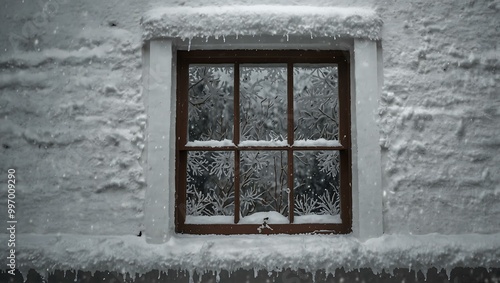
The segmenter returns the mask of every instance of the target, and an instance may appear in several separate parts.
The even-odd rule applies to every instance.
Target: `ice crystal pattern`
[[[186,211],[187,215],[197,216],[206,215],[210,216],[219,215],[234,215],[234,184],[233,180],[234,170],[233,152],[206,152],[192,151],[188,153],[188,160],[186,200]]]
[[[294,154],[295,177],[294,190],[295,195],[294,202],[294,214],[298,216],[315,214],[320,215],[336,215],[340,213],[339,176],[339,159],[338,152],[334,151],[299,151]]]
[[[232,139],[233,129],[233,111],[234,107],[233,96],[233,71],[232,67],[226,66],[213,67],[191,66],[189,73],[189,95],[188,112],[189,122],[188,129],[190,141],[201,140],[215,140]]]
[[[318,214],[323,215],[339,215],[340,198],[339,193],[339,159],[337,151],[303,151],[294,153],[294,184],[287,185],[288,164],[286,151],[241,151],[240,156],[240,184],[239,209],[242,217],[264,211],[276,211],[288,217],[290,187],[293,185],[294,195],[294,215]],[[240,141],[287,141],[287,65],[271,64],[259,66],[241,64],[240,69],[240,106]],[[234,67],[230,65],[191,65],[189,69],[188,112],[188,141],[225,140],[232,140],[234,136]],[[338,71],[336,65],[315,65],[298,64],[293,67],[294,123],[294,140],[338,140]],[[192,151],[188,153],[187,172],[186,209],[188,215],[234,215],[235,204],[234,187],[234,153],[230,151]]]

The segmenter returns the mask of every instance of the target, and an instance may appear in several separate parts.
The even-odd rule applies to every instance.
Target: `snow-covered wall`
[[[500,1],[461,1],[392,1],[378,3],[378,10],[384,20],[383,46],[384,50],[384,91],[380,106],[384,175],[385,179],[384,217],[385,233],[413,233],[417,234],[435,232],[450,234],[474,232],[489,233],[500,231],[500,132]]]
[[[46,0],[32,1],[5,0],[0,4],[1,36],[0,51],[0,169],[3,188],[6,183],[6,173],[9,168],[16,168],[18,233],[48,234],[55,233],[108,235],[134,235],[143,229],[143,215],[146,167],[142,162],[146,116],[143,98],[141,54],[142,40],[141,17],[154,7],[215,5],[224,4],[229,1],[104,1]],[[384,84],[379,117],[384,180],[384,232],[422,234],[434,232],[448,234],[500,232],[500,72],[500,52],[498,45],[500,37],[500,1],[449,0],[445,1],[294,1],[278,0],[271,4],[318,5],[322,6],[349,5],[374,9],[384,22],[382,34]],[[230,1],[239,4],[268,4],[264,1]],[[6,189],[1,189],[0,200],[7,200]],[[6,211],[6,201],[0,201],[0,211]]]

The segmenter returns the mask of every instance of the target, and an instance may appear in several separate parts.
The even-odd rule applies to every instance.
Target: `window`
[[[154,8],[142,18],[143,36],[143,66],[144,100],[147,111],[146,142],[142,161],[145,167],[147,188],[145,192],[144,223],[145,236],[148,243],[164,243],[178,231],[193,233],[186,230],[186,226],[193,225],[190,229],[201,228],[199,224],[179,221],[186,218],[186,200],[176,199],[179,168],[177,154],[179,149],[176,134],[178,117],[182,114],[176,93],[180,82],[189,82],[189,65],[185,74],[178,74],[178,60],[182,59],[177,54],[189,50],[203,53],[212,50],[265,50],[264,54],[271,54],[272,49],[278,51],[282,58],[289,56],[282,50],[324,50],[342,50],[349,62],[350,84],[350,104],[339,107],[339,114],[350,109],[350,149],[330,149],[337,152],[350,151],[351,195],[345,198],[351,198],[352,207],[347,211],[352,213],[352,220],[342,218],[342,225],[333,223],[337,232],[348,233],[352,228],[352,235],[362,240],[379,236],[383,233],[382,176],[381,155],[377,120],[380,94],[383,81],[382,68],[382,47],[381,43],[382,21],[374,10],[358,7],[314,7],[282,6],[271,9],[266,5],[232,6],[174,7]],[[248,55],[231,59],[216,59],[222,62],[194,61],[190,64],[207,66],[212,64],[233,66],[233,75],[237,71],[234,66],[251,57],[261,57]],[[240,149],[240,143],[234,143],[232,135],[227,146],[234,146],[229,152],[252,153],[257,151]],[[328,61],[304,62],[301,56],[294,56],[293,64],[328,64]],[[274,61],[248,62],[244,64],[277,64],[288,65],[288,60]],[[234,219],[231,223],[211,225],[228,225],[229,229],[242,229],[242,223],[234,224]],[[337,63],[340,78],[343,74],[340,59]],[[232,86],[223,89],[227,92],[234,92],[234,76]],[[193,147],[184,150],[187,159]],[[277,232],[278,224],[268,224]],[[347,203],[343,201],[341,192],[340,206]],[[340,87],[339,100],[344,97]],[[351,227],[339,228],[349,222]],[[212,149],[208,153],[213,153],[221,149]],[[185,117],[186,128],[190,118]],[[185,141],[187,146],[188,138],[186,129]],[[348,146],[341,140],[341,146]],[[239,160],[241,168],[245,163]],[[294,227],[301,225],[293,222]],[[294,83],[286,79],[287,84]]]
[[[177,51],[176,185],[175,230],[180,233],[207,234],[343,233],[352,232],[350,101],[350,51],[256,50],[221,51],[217,50]]]

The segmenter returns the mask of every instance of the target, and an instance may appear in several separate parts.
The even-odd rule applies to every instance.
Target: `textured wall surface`
[[[420,233],[440,232],[448,234],[476,232],[485,233],[500,231],[500,99],[500,52],[498,44],[500,37],[500,1],[389,1],[379,4],[378,9],[385,21],[384,48],[384,92],[380,104],[382,137],[381,144],[384,156],[384,170],[386,179],[385,196],[385,231],[391,233],[403,232]]]
[[[75,1],[71,0],[27,1],[7,0],[0,3],[0,36],[4,39],[0,43],[0,170],[4,185],[7,168],[16,168],[19,227],[18,233],[135,234],[142,230],[145,182],[142,160],[146,117],[142,93],[141,39],[140,16],[153,7],[189,5],[183,1]],[[422,233],[438,232],[447,234],[500,232],[500,75],[498,70],[500,66],[500,1],[357,1],[315,1],[319,5],[350,5],[375,8],[383,20],[384,89],[380,103],[381,148],[383,152],[384,192],[384,228],[387,233]],[[272,4],[305,4],[300,2],[279,0]],[[263,3],[268,1],[236,1],[240,4]],[[193,6],[209,2],[197,0],[188,2]],[[224,4],[228,1],[210,1],[210,5]],[[6,199],[6,190],[0,190],[0,199]],[[0,211],[6,211],[6,203],[1,201]]]

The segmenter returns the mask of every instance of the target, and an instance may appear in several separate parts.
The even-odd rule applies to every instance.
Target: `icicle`
[[[216,283],[219,283],[220,281],[220,272],[218,271],[216,271]]]
[[[29,271],[29,270],[30,269],[23,265],[21,265],[17,267],[18,271],[19,274],[24,275],[23,278],[24,278],[24,282],[28,281],[27,280],[27,275]]]
[[[317,282],[315,281],[316,273],[313,269],[311,272],[312,276],[312,279],[313,283]]]
[[[194,283],[193,272],[194,272],[192,269],[187,271],[189,274],[189,283]]]
[[[78,280],[78,276],[79,270],[76,270],[75,273],[75,277],[74,282],[77,282]]]
[[[188,41],[188,51],[190,51],[192,38],[189,38]]]
[[[313,39],[313,35],[311,31],[310,34],[311,39]]]
[[[226,36],[222,35],[223,39],[224,44],[225,42],[225,37]]]
[[[258,271],[255,267],[254,269],[254,278],[257,278],[258,274]]]
[[[445,269],[445,270],[448,280],[451,280],[451,274],[452,268],[448,267]]]
[[[158,280],[159,280],[161,276],[161,272],[159,269],[158,271]]]
[[[237,32],[236,37],[237,40],[239,36],[239,35]]]
[[[289,34],[288,33],[286,34],[287,42],[289,41]]]

